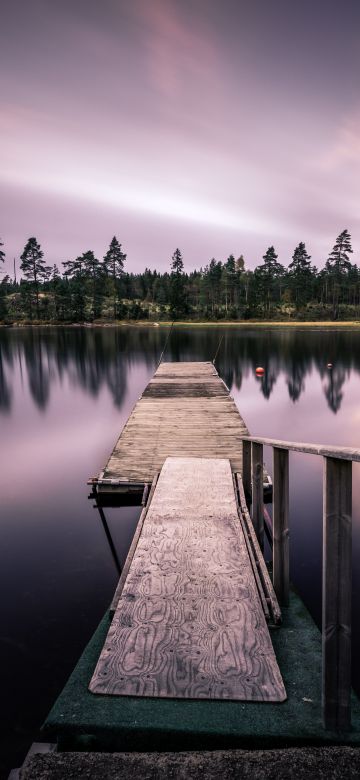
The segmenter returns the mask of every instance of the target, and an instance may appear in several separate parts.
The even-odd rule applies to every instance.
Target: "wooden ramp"
[[[113,695],[280,702],[285,700],[286,694],[271,642],[238,514],[231,465],[228,458],[168,458],[163,467],[153,495],[110,629],[89,687],[93,693]]]
[[[160,472],[166,457],[204,457],[229,459],[233,471],[242,472],[242,437],[249,433],[227,388],[211,362],[181,362],[176,363],[162,363],[135,406],[120,436],[104,471],[99,475],[98,488],[99,493],[121,490],[123,486],[142,483],[151,483],[156,473]]]

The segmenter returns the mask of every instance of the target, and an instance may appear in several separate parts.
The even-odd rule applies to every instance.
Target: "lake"
[[[39,738],[38,729],[109,604],[118,579],[116,568],[99,516],[88,496],[87,478],[97,474],[104,465],[132,408],[153,374],[166,340],[167,328],[126,326],[117,328],[38,328],[0,329],[1,548],[0,553],[1,606],[0,633],[1,668],[3,760],[7,766],[19,766],[30,743]],[[164,360],[212,360],[223,333],[216,365],[252,434],[296,441],[359,447],[360,409],[360,330],[345,328],[257,328],[178,326],[173,330],[164,354]],[[291,577],[318,624],[321,612],[322,458],[290,454]],[[354,658],[360,653],[360,623],[356,602],[360,595],[360,464],[353,464]],[[137,507],[105,510],[119,559],[124,561],[140,511]],[[360,673],[354,668],[354,685],[360,691]],[[256,378],[255,367],[261,365],[265,370],[264,378]],[[271,453],[265,449],[266,466],[272,472]]]

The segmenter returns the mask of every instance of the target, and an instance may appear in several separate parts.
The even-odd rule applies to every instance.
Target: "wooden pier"
[[[234,483],[228,459],[168,458],[161,471],[102,652],[89,688],[96,694],[185,698],[236,699],[246,701],[285,701],[286,694],[269,635],[254,569],[238,514]]]
[[[281,621],[280,611],[256,538],[251,543],[251,534],[241,509],[242,438],[248,431],[228,390],[212,363],[162,363],[136,405],[96,486],[99,495],[126,492],[153,485],[112,604],[113,620],[89,688],[95,694],[188,698],[214,698],[257,701],[284,701],[286,694],[269,635],[266,620]]]
[[[47,736],[56,737],[60,750],[118,750],[167,750],[215,749],[246,746],[271,748],[315,744],[360,744],[360,706],[350,689],[351,481],[351,460],[360,460],[360,451],[250,437],[230,393],[211,363],[162,363],[136,405],[103,472],[92,483],[92,497],[124,504],[130,493],[143,507],[113,601],[43,726]],[[289,455],[291,449],[324,457],[324,529],[323,638],[289,582]],[[269,536],[273,553],[272,581],[262,555],[264,531],[263,478],[263,444],[274,447],[273,519]],[[268,627],[282,624],[270,634]]]
[[[135,406],[117,442],[108,462],[96,481],[99,495],[138,492],[147,484],[151,484],[156,474],[160,472],[167,457],[227,458],[233,472],[242,472],[242,437],[249,433],[225,384],[220,378],[213,364],[209,362],[185,362],[180,363],[164,363],[160,365]]]

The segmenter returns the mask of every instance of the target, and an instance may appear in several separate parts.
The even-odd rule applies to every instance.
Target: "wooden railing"
[[[323,502],[323,566],[322,589],[322,709],[325,728],[340,731],[348,731],[351,725],[351,593],[352,571],[352,461],[360,461],[360,449],[290,442],[258,437],[243,437],[243,482],[246,495],[251,498],[252,519],[259,542],[263,545],[264,531],[263,479],[263,446],[271,446],[273,450],[273,585],[280,604],[287,607],[289,600],[289,451],[323,456],[324,461]]]

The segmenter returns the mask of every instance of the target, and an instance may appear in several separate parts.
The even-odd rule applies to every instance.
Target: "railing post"
[[[329,457],[324,457],[323,525],[323,575],[322,606],[322,705],[324,725],[327,729],[345,731],[350,729],[351,721],[350,701],[351,687],[351,613],[352,525],[351,521],[352,505],[352,462]]]
[[[263,490],[263,445],[258,443],[252,442],[251,447],[252,475],[252,521],[261,549],[263,549],[264,535]]]
[[[281,606],[287,606],[289,602],[289,451],[285,449],[274,447],[273,450],[273,584],[276,595]]]
[[[250,502],[251,498],[251,442],[244,440],[242,442],[242,477],[243,485],[245,496],[247,501]]]

